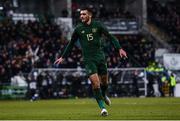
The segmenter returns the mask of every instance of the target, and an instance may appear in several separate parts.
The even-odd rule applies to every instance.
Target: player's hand
[[[55,61],[54,64],[59,64],[63,62],[65,60],[61,57]]]
[[[120,57],[126,59],[127,57],[128,59],[127,54],[123,49],[119,49],[119,53]]]

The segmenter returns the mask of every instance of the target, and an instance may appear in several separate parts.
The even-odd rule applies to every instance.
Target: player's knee
[[[97,89],[100,88],[100,83],[96,82],[94,82],[93,84],[92,82],[92,87],[93,89]]]
[[[94,74],[90,76],[91,84],[92,84],[92,88],[95,89],[100,88],[100,81],[97,75],[98,74]]]

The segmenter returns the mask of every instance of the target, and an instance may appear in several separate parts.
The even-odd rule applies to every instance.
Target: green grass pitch
[[[69,99],[47,100],[40,100],[33,102],[21,100],[17,101],[0,101],[0,120],[12,120],[10,119],[19,120],[60,120],[62,119],[65,120],[111,120],[109,119],[116,120],[121,120],[119,119],[125,120],[129,120],[133,119],[140,120],[156,120],[179,119],[180,121],[180,98],[113,98],[112,100],[111,98],[112,104],[113,105],[107,107],[109,114],[107,117],[101,117],[100,115],[100,111],[95,100],[93,99]]]

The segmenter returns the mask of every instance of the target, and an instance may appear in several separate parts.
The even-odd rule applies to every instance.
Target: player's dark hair
[[[87,7],[82,7],[81,10],[86,10],[90,13],[93,14],[93,12],[91,8]]]

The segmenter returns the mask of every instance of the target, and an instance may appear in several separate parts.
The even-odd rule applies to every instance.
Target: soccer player
[[[107,66],[105,58],[105,55],[103,51],[102,42],[101,38],[103,34],[109,38],[112,42],[115,48],[118,50],[120,57],[124,57],[127,58],[127,55],[125,51],[121,48],[119,43],[117,39],[109,33],[107,29],[99,22],[92,20],[92,16],[93,14],[90,8],[84,8],[80,10],[80,15],[81,23],[78,24],[75,29],[72,35],[71,41],[68,44],[60,58],[55,61],[55,64],[59,64],[63,62],[64,58],[65,57],[66,57],[73,47],[74,44],[78,39],[82,48],[83,59],[85,66],[86,71],[88,75],[92,85],[93,91],[94,96],[101,110],[101,115],[103,116],[107,116],[108,112],[105,107],[105,103],[110,106],[111,102],[109,98],[108,98],[106,94],[108,86],[108,79]]]

